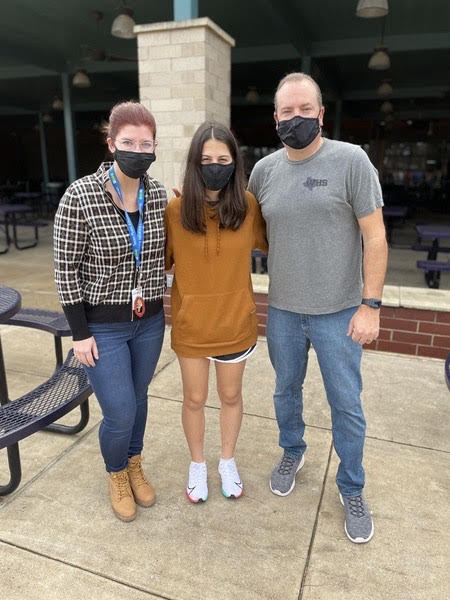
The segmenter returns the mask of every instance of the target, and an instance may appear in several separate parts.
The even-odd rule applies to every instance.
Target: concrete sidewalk
[[[347,540],[343,527],[343,514],[334,480],[338,462],[332,448],[329,413],[314,352],[311,357],[305,389],[305,413],[308,452],[293,493],[284,499],[270,493],[268,477],[280,454],[272,401],[274,382],[265,339],[259,341],[257,352],[248,362],[244,386],[244,419],[236,455],[246,494],[236,502],[222,498],[217,470],[219,454],[219,403],[213,387],[206,410],[207,428],[206,443],[210,496],[205,505],[191,505],[183,495],[189,459],[180,419],[182,394],[177,361],[169,346],[169,330],[151,390],[144,463],[157,489],[158,499],[154,507],[139,510],[137,519],[128,525],[117,520],[110,509],[105,475],[97,439],[100,414],[94,397],[89,427],[72,438],[42,431],[21,442],[23,481],[17,492],[0,500],[0,598],[7,600],[138,600],[155,597],[176,600],[342,600],[443,600],[450,597],[450,435],[450,396],[443,380],[443,361],[365,351],[363,361],[365,386],[363,396],[368,425],[365,463],[367,478],[366,495],[373,511],[376,535],[368,545],[356,545]],[[50,334],[23,328],[0,326],[11,398],[15,398],[38,384],[50,374],[54,366],[53,343]],[[34,251],[12,252],[1,258],[2,282],[22,291],[24,306],[57,309],[49,245],[40,244]],[[0,452],[0,483],[6,479],[6,459],[4,451]],[[74,422],[78,414],[72,414],[64,422]]]

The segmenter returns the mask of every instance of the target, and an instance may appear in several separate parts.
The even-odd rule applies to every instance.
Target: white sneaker
[[[186,489],[186,496],[192,503],[205,502],[208,497],[207,474],[207,467],[205,462],[200,463],[190,462],[188,481]]]
[[[218,471],[221,477],[222,487],[222,493],[225,498],[239,498],[243,493],[243,484],[240,478],[234,458],[228,459],[224,459],[222,458],[219,463]]]

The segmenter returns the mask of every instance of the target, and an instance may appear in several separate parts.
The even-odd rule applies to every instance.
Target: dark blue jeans
[[[309,347],[311,343],[316,352],[331,411],[333,443],[340,460],[336,481],[343,496],[352,496],[360,494],[365,482],[362,463],[365,434],[365,422],[360,397],[362,382],[360,368],[362,347],[346,335],[349,322],[358,307],[354,307],[335,313],[323,315],[306,315],[278,309],[268,306],[267,336],[269,355],[276,374],[276,387],[274,397],[275,410],[280,433],[279,444],[288,454],[297,457],[304,453],[306,446],[303,438],[305,427],[302,415],[303,409],[302,385],[306,374]]]
[[[164,334],[164,313],[162,309],[158,314],[147,319],[138,319],[128,322],[106,323],[89,323],[89,328],[96,342],[99,354],[95,367],[84,367],[101,408],[103,417],[99,432],[100,446],[107,472],[117,472],[127,467],[129,457],[142,453],[147,416],[147,391],[160,355]]]

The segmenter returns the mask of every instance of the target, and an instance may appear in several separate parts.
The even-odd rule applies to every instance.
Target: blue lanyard
[[[133,252],[136,263],[136,267],[139,268],[140,264],[140,256],[142,248],[144,235],[143,218],[143,211],[145,194],[144,193],[144,187],[142,179],[140,183],[137,197],[139,214],[139,220],[137,229],[135,229],[129,215],[125,209],[121,189],[114,170],[113,165],[109,170],[109,176],[112,184],[124,208],[125,216]]]

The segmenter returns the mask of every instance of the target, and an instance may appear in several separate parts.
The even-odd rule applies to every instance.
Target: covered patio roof
[[[387,18],[363,19],[355,15],[357,0],[306,2],[299,0],[197,0],[162,0],[150,2],[146,0],[128,0],[137,24],[167,21],[185,15],[208,16],[237,41],[232,53],[232,106],[248,103],[245,97],[251,85],[258,93],[257,104],[270,104],[277,81],[288,71],[307,70],[319,81],[326,101],[342,100],[348,108],[364,119],[379,116],[380,99],[375,91],[384,78],[391,79],[397,115],[404,118],[421,113],[423,118],[449,118],[450,3],[446,0],[390,0]],[[16,0],[3,5],[0,27],[0,115],[34,114],[49,111],[55,96],[61,96],[61,73],[68,73],[69,81],[78,68],[86,69],[92,86],[85,89],[72,88],[72,110],[77,111],[107,110],[119,99],[138,96],[137,57],[136,40],[119,39],[111,35],[111,24],[117,13],[118,3],[113,0]],[[392,66],[388,71],[369,70],[367,65],[374,48],[382,43],[387,46]]]

